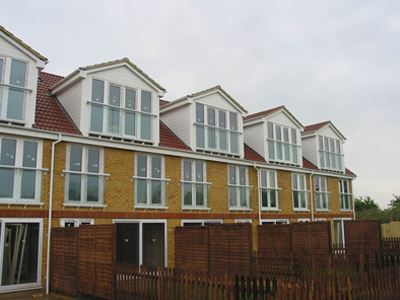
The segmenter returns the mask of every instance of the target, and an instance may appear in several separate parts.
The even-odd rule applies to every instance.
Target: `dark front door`
[[[143,223],[143,266],[150,268],[164,267],[165,252],[164,251],[165,247],[164,238],[164,224],[154,223]]]
[[[120,262],[133,264],[139,266],[139,223],[122,223],[117,225],[117,261]]]

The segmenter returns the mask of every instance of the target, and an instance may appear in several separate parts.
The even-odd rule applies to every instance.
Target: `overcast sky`
[[[127,57],[168,90],[165,98],[169,100],[219,84],[251,112],[283,104],[305,125],[331,119],[347,138],[345,149],[345,164],[359,176],[354,183],[355,195],[371,195],[383,208],[393,195],[400,193],[400,1],[348,1],[295,0],[289,1],[204,1],[87,1],[21,1],[13,0],[2,4],[0,12],[0,23],[49,59],[46,71],[66,76],[77,67],[123,57]]]

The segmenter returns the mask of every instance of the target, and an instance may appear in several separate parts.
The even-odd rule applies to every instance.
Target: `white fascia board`
[[[51,89],[51,95],[55,95],[59,94],[77,82],[87,77],[87,73],[83,71],[77,70],[76,70],[65,78],[58,83],[53,87]],[[70,78],[67,77],[70,76]]]
[[[0,132],[1,134],[5,134],[19,136],[30,137],[44,139],[57,140],[59,134],[54,132],[47,131],[39,129],[23,127],[17,127],[9,125],[4,125],[0,124]]]

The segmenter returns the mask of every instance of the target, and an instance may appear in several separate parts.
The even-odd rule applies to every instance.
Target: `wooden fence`
[[[359,221],[349,220],[344,222],[344,228],[345,242],[346,252],[355,254],[366,253],[374,253],[380,251],[381,241],[381,235],[380,222],[376,220],[365,220]]]
[[[400,222],[398,221],[391,221],[393,222],[382,224],[381,225],[381,229],[382,237],[385,238],[400,238]]]

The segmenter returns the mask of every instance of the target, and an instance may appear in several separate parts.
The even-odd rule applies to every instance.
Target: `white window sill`
[[[232,207],[232,209],[230,206],[229,211],[233,211],[246,212],[250,212],[253,210],[250,208],[236,208]]]
[[[209,211],[212,209],[208,207],[182,207],[182,210],[187,211]]]
[[[317,209],[314,211],[319,212],[329,212],[332,210],[328,209]]]
[[[282,210],[278,208],[261,208],[261,211],[266,212],[270,212],[268,211],[275,212],[281,212]]]
[[[75,207],[80,208],[78,207],[93,208],[105,208],[108,206],[104,204],[99,204],[81,203],[64,203],[63,206],[66,207]]]
[[[311,209],[306,209],[294,208],[293,211],[298,212],[309,212],[310,210]]]
[[[6,200],[0,200],[0,205],[6,205],[11,206],[15,205],[20,206],[43,206],[44,204],[43,202],[33,201],[24,201]]]
[[[169,208],[165,206],[158,206],[142,205],[137,205],[133,208],[135,209],[139,209],[148,210],[146,209],[153,210],[166,210]]]

